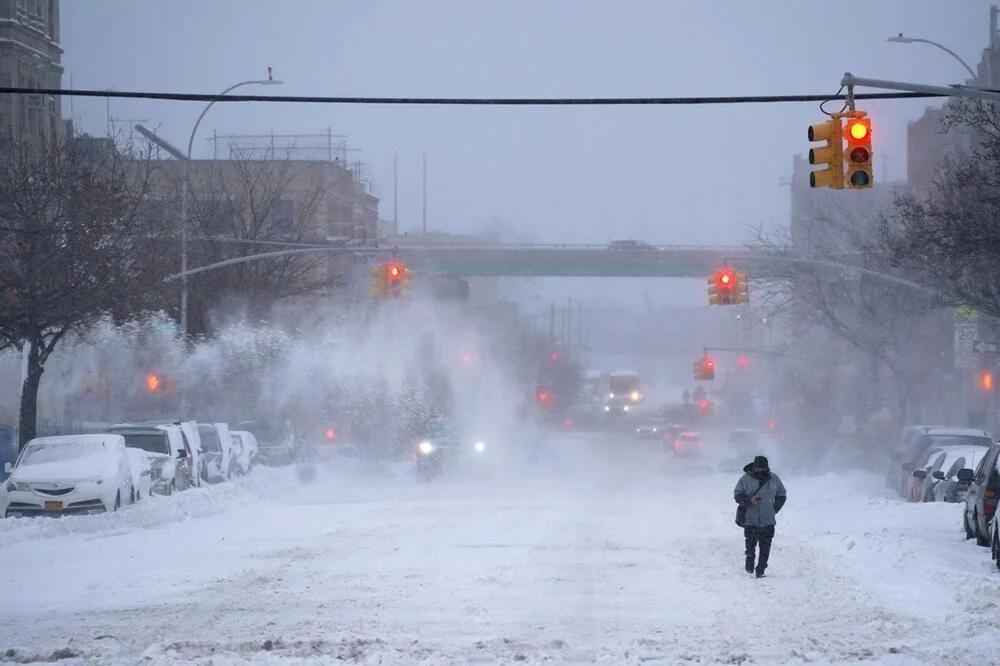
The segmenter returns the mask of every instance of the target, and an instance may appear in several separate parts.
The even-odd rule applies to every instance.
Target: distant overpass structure
[[[387,243],[378,249],[379,253],[393,254],[419,274],[454,277],[503,276],[538,277],[628,277],[707,278],[721,263],[731,262],[745,269],[751,269],[761,263],[762,258],[738,247],[706,246],[657,246],[620,248],[606,245],[554,244],[455,244]]]

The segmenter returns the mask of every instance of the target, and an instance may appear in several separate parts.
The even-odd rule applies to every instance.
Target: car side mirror
[[[912,471],[912,476],[918,479],[925,479],[927,475],[927,471],[920,469]]]
[[[182,460],[187,458],[187,451],[183,449],[182,449],[177,452],[177,458]]]
[[[957,477],[959,481],[967,483],[972,481],[974,477],[974,470],[967,468],[960,469],[957,474]]]
[[[12,473],[13,469],[13,464],[9,461],[5,463],[4,468],[4,472],[8,475]]]
[[[944,472],[939,470],[940,471],[937,471],[933,472],[932,477],[935,479],[940,480],[944,480],[945,477]]]

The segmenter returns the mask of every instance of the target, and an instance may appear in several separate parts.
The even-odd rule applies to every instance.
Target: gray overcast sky
[[[941,40],[975,66],[988,35],[988,0],[898,0],[835,5],[817,2],[622,2],[509,0],[503,2],[266,0],[64,0],[62,18],[64,63],[75,87],[213,92],[241,79],[262,77],[268,64],[288,84],[272,90],[287,94],[458,96],[529,96],[706,95],[834,92],[843,71],[880,78],[949,83],[965,78],[959,63],[929,46],[888,44],[884,38],[898,32]],[[787,190],[780,182],[789,176],[793,154],[806,154],[805,126],[821,117],[814,103],[790,105],[644,108],[440,108],[285,105],[216,106],[207,116],[195,145],[204,154],[211,131],[321,130],[329,125],[348,136],[374,170],[383,218],[392,218],[392,147],[400,149],[400,217],[403,230],[420,224],[420,152],[430,155],[430,226],[451,231],[472,230],[498,218],[521,233],[548,240],[603,242],[614,237],[636,237],[664,243],[733,243],[745,239],[743,225],[787,218]],[[905,178],[905,124],[920,114],[925,101],[868,103],[874,116],[878,175]],[[144,118],[177,145],[183,144],[202,105],[195,103],[113,101],[110,112],[120,118]],[[104,133],[104,101],[76,101],[74,114],[87,132]]]

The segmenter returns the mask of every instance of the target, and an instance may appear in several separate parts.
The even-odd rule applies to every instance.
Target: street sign
[[[974,348],[974,344],[977,340],[978,334],[978,322],[974,319],[960,319],[956,318],[954,322],[954,364],[956,369],[975,369],[978,364],[977,354]]]
[[[1000,354],[1000,342],[990,341],[974,340],[972,343],[972,351],[976,354]]]

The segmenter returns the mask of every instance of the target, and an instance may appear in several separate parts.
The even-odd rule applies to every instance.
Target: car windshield
[[[958,435],[932,434],[928,436],[929,445],[936,448],[938,447],[960,445],[989,447],[992,443],[988,437],[967,435]]]
[[[199,427],[199,433],[201,441],[201,450],[205,452],[221,452],[221,443],[216,430],[214,427]]]
[[[151,453],[166,454],[170,453],[168,438],[166,432],[150,433],[140,433],[118,432],[124,437],[126,446],[130,448],[140,449]]]
[[[103,445],[97,442],[63,441],[48,443],[37,443],[29,445],[22,454],[19,465],[44,463],[71,460],[90,456],[103,450]]]
[[[274,443],[282,442],[286,437],[286,431],[282,422],[262,422],[258,423],[252,422],[245,422],[240,424],[239,428],[253,433],[258,440],[263,442]]]
[[[618,393],[625,393],[638,388],[638,379],[632,376],[617,376],[610,378],[610,391]]]

